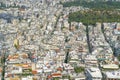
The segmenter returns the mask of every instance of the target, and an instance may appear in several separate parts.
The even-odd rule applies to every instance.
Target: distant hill
[[[72,13],[69,14],[69,20],[67,21],[71,22],[75,22],[73,21],[80,22],[81,22],[85,25],[94,25],[98,22],[102,23],[105,22],[109,23],[116,22],[120,22],[120,11],[116,11],[112,10],[108,11],[109,10],[90,10],[86,11],[80,11]]]
[[[78,6],[82,6],[87,8],[96,9],[104,9],[108,10],[115,9],[120,9],[120,0],[74,0],[76,1],[62,3],[64,7]]]

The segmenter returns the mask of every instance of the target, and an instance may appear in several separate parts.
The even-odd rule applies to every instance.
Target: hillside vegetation
[[[90,10],[86,11],[80,11],[72,13],[69,14],[69,22],[76,21],[77,22],[81,22],[86,25],[90,24],[91,25],[95,25],[97,21],[98,22],[102,22],[100,23],[105,22],[120,22],[120,11],[108,10],[110,11],[106,10],[108,11],[104,10]]]
[[[89,8],[89,10],[85,10],[72,13],[69,14],[69,22],[75,21],[77,22],[81,22],[86,25],[90,24],[91,25],[95,25],[97,21],[98,22],[120,22],[120,9],[119,11],[120,7],[120,2],[116,1],[112,1],[96,0],[93,1],[89,0],[74,0],[76,1],[68,2],[63,3],[64,8],[65,7],[76,6],[80,6],[84,7]]]
[[[97,0],[93,1],[85,0],[74,0],[76,1],[62,3],[64,7],[78,6],[82,6],[88,8],[95,9],[99,10],[97,9],[103,9],[101,10],[105,9],[103,10],[107,9],[106,10],[116,9],[120,9],[120,2],[116,1],[107,1]]]

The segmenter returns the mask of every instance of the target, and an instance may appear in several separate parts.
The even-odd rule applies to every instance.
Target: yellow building
[[[14,41],[14,47],[17,49],[19,49],[19,41],[20,40],[16,39]]]

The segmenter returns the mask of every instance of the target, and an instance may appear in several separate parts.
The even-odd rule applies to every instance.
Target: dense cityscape
[[[0,80],[120,80],[120,4],[120,0],[0,0]]]

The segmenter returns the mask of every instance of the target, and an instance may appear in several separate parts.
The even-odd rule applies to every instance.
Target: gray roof
[[[4,40],[4,36],[1,32],[0,34],[0,41],[3,41]]]

